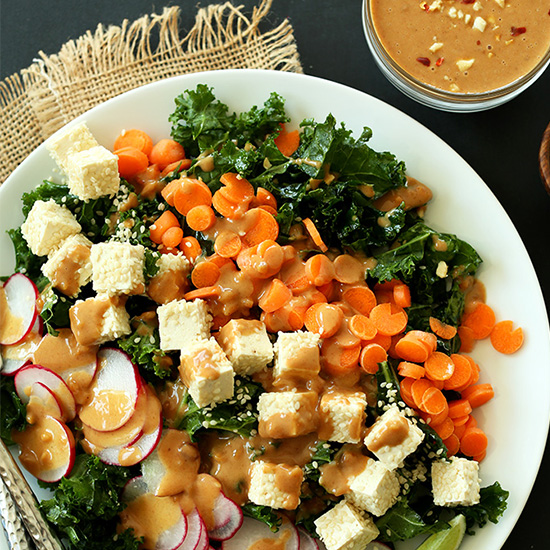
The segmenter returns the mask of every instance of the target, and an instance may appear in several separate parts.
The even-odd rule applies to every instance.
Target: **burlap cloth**
[[[48,56],[39,51],[40,58],[27,68],[7,78],[0,83],[0,183],[4,181],[23,159],[43,141],[62,126],[91,108],[121,93],[158,80],[183,74],[209,70],[248,68],[302,72],[292,27],[287,19],[277,27],[266,30],[260,29],[260,24],[271,8],[272,0],[261,0],[248,18],[243,12],[243,6],[235,6],[230,2],[208,6],[197,11],[194,25],[184,37],[180,36],[180,7],[166,7],[161,14],[146,15],[133,22],[125,20],[122,25],[105,27],[100,24],[97,29],[65,44],[57,54]]]

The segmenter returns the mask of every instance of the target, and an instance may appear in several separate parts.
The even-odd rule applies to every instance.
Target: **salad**
[[[211,89],[201,84],[177,97],[170,137],[154,143],[143,129],[122,130],[110,151],[99,145],[84,123],[51,138],[48,148],[67,179],[60,184],[48,179],[22,198],[25,224],[9,231],[16,252],[16,270],[0,290],[0,342],[2,346],[2,439],[19,446],[21,463],[54,493],[39,506],[68,548],[254,548],[316,548],[319,539],[329,548],[364,548],[372,541],[391,546],[420,535],[440,536],[456,524],[469,533],[488,521],[497,522],[506,507],[507,492],[497,483],[481,488],[477,470],[487,448],[486,426],[477,425],[475,410],[493,397],[493,387],[480,382],[480,369],[471,354],[476,341],[489,337],[496,351],[511,354],[522,345],[522,330],[496,318],[475,275],[482,258],[460,237],[432,230],[422,219],[432,192],[407,174],[403,163],[390,153],[371,150],[369,128],[357,138],[330,115],[322,122],[303,120],[298,129],[290,129],[283,98],[273,92],[263,105],[237,115],[216,99]]]

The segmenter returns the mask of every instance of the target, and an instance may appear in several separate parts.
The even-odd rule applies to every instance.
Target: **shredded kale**
[[[53,498],[41,501],[39,507],[60,538],[67,541],[70,549],[86,550],[90,549],[99,550],[106,547],[118,550],[137,550],[139,542],[129,531],[116,535],[117,514],[124,508],[119,497],[125,484],[134,474],[131,469],[103,464],[97,457],[79,453],[69,476],[63,478],[58,482],[50,484],[40,483],[40,485],[54,490]]]
[[[242,510],[244,515],[263,522],[274,532],[277,532],[282,522],[282,518],[269,506],[258,505],[253,503],[248,503],[242,506]]]
[[[26,407],[17,394],[15,390],[14,377],[10,376],[0,375],[0,398],[2,413],[0,416],[0,435],[5,444],[9,446],[14,444],[12,437],[12,430],[23,430],[27,424],[26,419]]]
[[[201,408],[196,405],[188,392],[184,399],[187,409],[177,427],[188,432],[192,440],[196,440],[197,432],[202,429],[212,429],[232,432],[244,437],[248,437],[258,428],[258,421],[257,402],[259,395],[263,390],[261,385],[245,377],[236,377],[235,378],[235,393],[232,399],[225,401],[213,406],[208,406]]]
[[[54,336],[58,335],[58,329],[69,327],[70,325],[69,309],[74,305],[75,299],[68,297],[51,288],[43,293],[43,306],[40,315],[44,323],[44,326],[48,333]]]
[[[324,441],[318,441],[315,451],[312,456],[310,461],[303,467],[304,475],[304,479],[318,483],[320,475],[319,467],[332,460],[338,449],[336,445],[332,443]]]
[[[48,258],[35,256],[31,251],[25,239],[23,238],[21,228],[15,228],[7,231],[14,247],[15,259],[15,272],[19,272],[24,274],[33,280],[37,286],[38,290],[41,291],[48,285],[48,279],[41,273],[41,267]]]

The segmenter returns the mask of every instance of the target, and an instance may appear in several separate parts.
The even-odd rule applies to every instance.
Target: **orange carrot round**
[[[462,391],[461,396],[462,397],[468,400],[472,408],[476,408],[486,403],[494,397],[494,391],[492,385],[488,383],[484,383],[470,386]]]
[[[339,330],[343,321],[344,315],[341,309],[335,305],[321,302],[311,305],[306,311],[304,319],[304,323],[308,331],[318,334],[322,338],[329,338],[335,335]]]
[[[409,361],[415,363],[424,363],[428,358],[430,354],[430,350],[420,336],[420,331],[413,330],[406,333],[395,345],[395,351],[398,357],[406,361]]]
[[[149,160],[146,154],[134,147],[127,146],[120,149],[115,150],[114,153],[118,158],[118,169],[121,177],[125,179],[130,180],[149,166]]]
[[[425,368],[415,363],[410,362],[406,361],[401,361],[398,365],[398,372],[400,376],[413,378],[414,379],[419,379],[424,377],[425,373]]]
[[[256,191],[256,200],[258,205],[269,206],[277,212],[277,201],[273,194],[269,192],[269,191],[262,187],[258,187]]]
[[[242,247],[242,242],[238,234],[232,231],[223,231],[218,234],[214,244],[214,248],[217,254],[225,258],[236,258]]]
[[[372,340],[376,335],[377,331],[375,326],[373,322],[366,316],[361,314],[357,314],[352,316],[349,320],[348,327],[351,332],[361,340]]]
[[[495,350],[504,354],[510,354],[514,353],[520,349],[523,343],[524,338],[523,331],[521,327],[514,329],[513,326],[513,322],[509,320],[504,320],[495,324],[490,334],[490,341]]]
[[[264,311],[270,313],[284,306],[292,297],[292,291],[279,279],[273,278],[266,291],[263,293],[258,302],[259,307]]]
[[[171,227],[166,230],[162,236],[162,243],[166,248],[171,249],[178,247],[183,237],[183,230],[179,227]]]
[[[178,180],[175,180],[166,186],[163,192],[163,196],[171,192],[173,187],[172,199],[173,205],[180,214],[186,216],[193,207],[200,206],[210,206],[212,203],[212,194],[209,188],[205,183],[193,178],[184,177]],[[163,197],[169,202],[167,196]]]
[[[324,242],[318,230],[313,221],[309,218],[304,218],[306,219],[301,220],[305,227],[311,238],[315,244],[323,252],[327,252],[328,248]]]
[[[420,408],[425,412],[432,415],[440,415],[443,411],[448,410],[448,406],[446,398],[440,390],[434,387],[426,389],[423,395]]]
[[[444,440],[443,439],[443,443],[447,449],[447,457],[455,456],[460,449],[460,441],[457,436],[453,433],[451,436]]]
[[[427,378],[434,380],[443,381],[448,380],[452,375],[454,371],[454,364],[451,358],[444,353],[437,351],[433,351],[424,363]]]
[[[460,325],[457,330],[458,335],[461,341],[460,352],[466,353],[470,353],[474,348],[476,340],[474,337],[474,331],[469,327],[462,325]]]
[[[162,244],[162,236],[169,228],[174,227],[180,227],[180,224],[176,216],[170,211],[166,209],[155,221],[149,228],[150,232],[150,238],[153,243],[158,244]]]
[[[150,136],[144,131],[137,129],[130,129],[128,130],[123,130],[115,140],[113,150],[115,151],[127,147],[133,147],[139,150],[148,157],[153,147],[153,142]]]
[[[472,330],[473,337],[477,340],[483,339],[489,336],[495,324],[495,314],[491,307],[482,302],[478,302],[473,310],[463,315],[462,324]]]
[[[181,160],[185,158],[185,152],[183,146],[174,140],[169,138],[165,138],[154,144],[149,155],[149,161],[153,164],[158,164],[161,170],[162,170],[171,163]]]
[[[206,231],[214,226],[216,219],[215,213],[211,207],[206,205],[201,205],[193,207],[187,214],[186,219],[187,225],[192,229],[196,231]]]
[[[204,287],[193,290],[188,292],[184,295],[184,299],[189,301],[195,299],[205,299],[213,297],[217,297],[221,294],[221,290],[218,285],[213,286]]]
[[[287,132],[283,129],[275,139],[274,141],[276,146],[283,155],[288,157],[292,155],[298,148],[300,143],[300,135],[297,129],[290,132]]]
[[[407,325],[408,319],[407,315],[403,309],[388,303],[382,303],[374,307],[370,313],[370,317],[377,329],[379,333],[391,336],[403,332]]]
[[[187,236],[182,239],[179,246],[180,250],[182,250],[187,259],[191,262],[195,262],[197,258],[201,255],[202,251],[200,244],[196,238],[192,236]]]
[[[364,282],[366,269],[362,262],[353,256],[348,254],[340,254],[333,260],[333,264],[335,272],[335,279],[339,282],[345,284],[356,284]]]
[[[400,383],[400,393],[403,400],[408,406],[412,408],[417,408],[413,398],[412,393],[412,384],[417,380],[409,377],[404,377]]]
[[[451,419],[447,417],[439,425],[433,426],[433,428],[442,440],[448,439],[455,431],[454,425]]]
[[[334,278],[335,273],[333,264],[328,257],[323,254],[316,254],[308,259],[305,264],[305,268],[306,274],[310,283],[318,287],[331,282]]]
[[[457,390],[469,382],[471,376],[472,368],[469,360],[464,355],[456,354],[451,354],[450,358],[454,364],[454,368],[451,377],[445,380],[444,388],[448,390]]]
[[[411,392],[414,403],[416,408],[421,409],[422,399],[424,394],[427,389],[434,387],[432,382],[426,378],[422,378],[414,381],[411,387]]]
[[[448,402],[449,408],[448,416],[452,419],[468,415],[472,412],[472,408],[468,400],[464,398],[455,400]]]
[[[472,457],[478,455],[486,451],[488,443],[488,438],[484,431],[478,427],[467,428],[460,440],[460,450],[464,455]]]
[[[343,294],[342,299],[357,312],[363,315],[368,316],[376,305],[376,299],[374,294],[368,286],[361,286],[353,286],[346,289]]]
[[[196,264],[191,274],[191,281],[195,287],[199,288],[210,287],[216,284],[220,276],[220,269],[216,263],[209,261],[202,261]]]
[[[443,339],[452,339],[457,333],[457,328],[451,325],[444,323],[438,319],[430,316],[429,321],[430,329],[438,336]]]
[[[411,307],[411,296],[409,287],[405,284],[397,284],[393,289],[393,300],[396,305],[403,308]]]
[[[370,374],[375,374],[379,369],[379,363],[383,362],[387,360],[387,353],[385,349],[378,344],[372,343],[363,347],[360,354],[359,362],[364,371]]]

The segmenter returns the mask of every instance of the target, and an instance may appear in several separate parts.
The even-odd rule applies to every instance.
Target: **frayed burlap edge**
[[[65,44],[57,54],[48,56],[40,52],[40,59],[27,68],[0,82],[0,182],[4,181],[26,156],[43,141],[62,126],[91,108],[121,93],[152,82],[177,75],[210,70],[248,68],[302,72],[292,27],[287,19],[273,30],[261,32],[258,26],[270,10],[272,0],[262,0],[249,18],[244,15],[242,6],[235,6],[229,2],[209,6],[198,10],[194,25],[187,35],[181,39],[179,25],[180,7],[165,7],[162,14],[146,15],[131,23],[126,20],[119,26],[104,27],[101,23],[94,33],[90,32]]]

